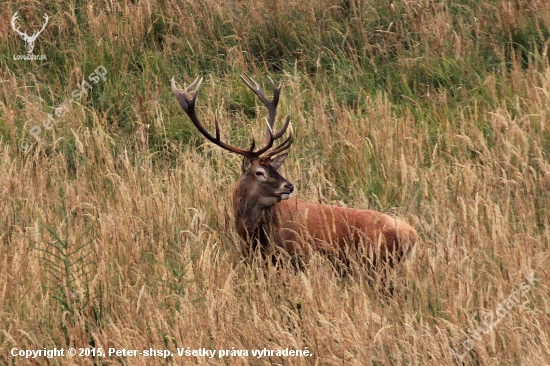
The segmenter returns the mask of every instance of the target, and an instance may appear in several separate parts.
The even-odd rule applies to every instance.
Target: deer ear
[[[241,169],[243,174],[250,168],[251,164],[251,160],[247,157],[243,157]]]
[[[276,169],[279,169],[282,165],[286,158],[288,154],[286,153],[285,153],[278,156],[271,161],[271,165]]]

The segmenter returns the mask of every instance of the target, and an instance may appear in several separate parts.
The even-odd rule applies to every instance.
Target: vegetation
[[[550,254],[550,72],[549,64],[550,4],[547,0],[366,1],[212,1],[7,1],[0,3],[0,224],[0,361],[8,365],[140,364],[463,365],[541,365],[550,363],[550,310],[548,261]],[[198,106],[204,122],[212,128],[216,116],[227,139],[241,147],[262,136],[265,112],[237,76],[247,72],[269,89],[267,77],[284,81],[280,112],[291,115],[296,140],[282,169],[302,199],[388,212],[410,222],[422,238],[410,259],[393,275],[391,295],[377,281],[368,281],[366,268],[353,264],[349,275],[341,279],[325,258],[316,255],[303,271],[273,268],[241,258],[232,219],[231,192],[240,170],[240,159],[206,142],[183,114],[169,87],[170,77],[187,84],[198,74],[205,77]],[[12,349],[70,348],[164,349],[251,350],[309,349],[313,357],[132,357],[128,356],[26,359],[9,355]],[[13,55],[26,54],[25,42],[10,27],[11,16],[18,10],[22,30],[38,28],[45,12],[50,22],[37,40],[33,53],[48,56],[46,61],[15,60]],[[72,93],[101,65],[108,74],[71,103]],[[65,101],[67,110],[51,130],[42,123]],[[29,133],[35,125],[41,126],[40,142]]]

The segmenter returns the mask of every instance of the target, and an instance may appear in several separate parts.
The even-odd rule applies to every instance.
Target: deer
[[[350,253],[359,253],[363,262],[368,262],[374,266],[378,263],[385,263],[392,267],[410,253],[418,240],[418,235],[415,229],[405,222],[381,212],[306,202],[292,196],[295,190],[295,186],[278,171],[289,154],[285,152],[293,142],[293,132],[291,127],[288,136],[275,146],[273,144],[284,136],[290,124],[290,116],[285,118],[282,128],[278,131],[273,131],[282,85],[277,85],[269,78],[273,91],[273,97],[270,101],[264,94],[259,84],[248,75],[241,75],[241,79],[266,107],[268,112],[266,132],[262,147],[256,150],[254,139],[248,149],[233,146],[221,140],[218,119],[215,117],[215,137],[208,132],[197,115],[195,105],[203,79],[198,77],[187,87],[182,90],[176,84],[175,77],[171,78],[171,88],[180,105],[196,128],[206,139],[225,150],[242,156],[241,174],[233,191],[233,209],[236,231],[243,241],[243,252],[245,256],[259,248],[264,258],[275,253],[286,253],[292,257],[308,258],[315,251],[348,264]]]
[[[11,23],[12,27],[16,33],[20,35],[23,39],[27,45],[27,53],[32,54],[35,44],[35,42],[38,37],[44,30],[48,22],[49,18],[47,14],[44,14],[44,22],[42,28],[39,30],[34,32],[32,36],[27,35],[26,31],[24,32],[20,31],[17,26],[16,22],[19,17],[17,12],[15,12],[12,18]]]

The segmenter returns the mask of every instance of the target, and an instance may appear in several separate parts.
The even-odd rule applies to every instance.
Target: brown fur
[[[270,187],[277,186],[288,181],[279,174],[276,169],[264,160],[256,160],[246,167],[243,162],[243,173],[238,182],[233,194],[234,213],[237,231],[247,244],[245,253],[259,245],[264,254],[271,254],[277,247],[283,249],[292,256],[306,257],[314,250],[347,262],[346,254],[351,250],[363,255],[363,261],[369,261],[375,264],[379,258],[391,265],[398,261],[414,247],[418,239],[415,229],[403,221],[380,212],[309,203],[299,199],[277,200],[273,204],[265,206],[259,203],[260,196],[268,194],[272,189],[263,187],[267,182],[259,182],[254,179],[253,173],[258,166],[271,168],[270,172],[275,183]]]
[[[346,260],[341,256],[349,249],[359,252],[375,264],[377,258],[386,258],[390,261],[394,255],[398,261],[413,248],[418,238],[416,231],[409,225],[403,221],[375,211],[349,208],[309,203],[299,199],[292,198],[288,200],[280,202],[275,208],[280,217],[279,229],[283,240],[276,244],[284,247],[289,253],[293,253],[297,250],[307,255],[309,248]]]
[[[308,256],[311,250],[322,252],[331,257],[337,257],[346,263],[350,252],[362,255],[362,260],[376,263],[380,258],[392,266],[394,259],[398,261],[413,248],[418,239],[416,231],[405,222],[375,211],[353,209],[308,203],[298,199],[288,199],[295,187],[277,172],[288,154],[280,154],[291,146],[293,139],[292,129],[287,139],[273,148],[274,141],[284,136],[290,124],[289,116],[280,131],[274,133],[273,128],[282,85],[276,86],[272,79],[273,99],[267,100],[259,84],[249,76],[241,76],[242,80],[258,97],[268,110],[267,129],[263,147],[256,151],[254,142],[248,151],[220,140],[219,127],[216,120],[216,135],[212,135],[205,129],[196,114],[195,103],[203,79],[198,77],[184,90],[180,90],[172,77],[171,87],[180,105],[200,132],[209,140],[224,149],[243,156],[242,172],[233,194],[233,201],[237,232],[247,243],[244,252],[248,252],[259,245],[263,255],[269,255],[280,247],[293,256]]]

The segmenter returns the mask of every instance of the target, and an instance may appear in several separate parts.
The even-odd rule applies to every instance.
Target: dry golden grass
[[[327,1],[295,2],[288,6],[265,2],[167,2],[159,1],[74,6],[55,1],[47,2],[54,26],[38,40],[35,53],[47,52],[51,65],[43,68],[5,59],[1,61],[0,144],[0,363],[8,365],[171,364],[254,365],[541,365],[550,364],[549,244],[550,240],[550,72],[547,59],[548,39],[524,54],[498,42],[526,24],[534,13],[542,29],[550,28],[549,4],[541,0],[525,5],[512,2],[481,1],[475,11],[480,21],[450,24],[454,9],[444,3],[402,1],[395,6],[402,15],[388,32],[361,33],[397,15],[376,2],[354,2],[331,9]],[[181,73],[206,75],[198,107],[208,125],[217,114],[226,138],[246,146],[251,136],[261,137],[263,112],[237,78],[244,71],[263,81],[271,65],[265,48],[263,61],[246,56],[257,48],[249,34],[270,28],[265,13],[278,20],[293,16],[277,30],[311,32],[311,39],[297,37],[305,49],[292,53],[297,63],[272,68],[285,83],[279,114],[291,114],[296,138],[281,173],[296,185],[300,198],[388,212],[412,224],[422,237],[413,254],[392,277],[393,291],[390,295],[379,283],[366,280],[366,269],[353,265],[349,276],[338,278],[327,259],[315,255],[302,272],[286,267],[278,270],[239,257],[240,240],[233,227],[230,196],[240,170],[240,159],[205,142],[189,125],[169,89],[168,76]],[[83,357],[27,360],[9,355],[13,347],[21,349],[92,347],[145,350],[186,348],[215,350],[308,349],[312,357],[171,357]],[[72,108],[53,131],[42,130],[43,141],[22,152],[18,145],[29,129],[75,88],[75,84],[102,64],[109,70],[108,79]],[[539,280],[487,334],[472,335],[500,304],[521,287],[526,275]],[[364,40],[366,62],[342,41],[342,55],[337,55],[338,43],[321,45],[317,61],[312,55],[314,42],[344,30]],[[377,90],[361,70],[393,47],[400,47],[391,63],[394,74],[374,80],[386,82]],[[10,35],[2,54],[23,53],[23,43],[8,26],[14,10],[38,8],[39,3],[13,4],[4,5],[0,32]],[[340,30],[322,17],[331,12],[334,25],[345,12],[377,21]],[[482,52],[494,52],[496,65],[485,68]],[[233,30],[233,39],[220,37],[226,27]],[[491,34],[491,19],[504,25]],[[65,244],[57,258],[47,253]],[[464,342],[470,339],[474,349],[465,352]],[[162,46],[155,41],[155,32],[163,34]],[[244,12],[250,21],[238,23]]]

